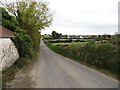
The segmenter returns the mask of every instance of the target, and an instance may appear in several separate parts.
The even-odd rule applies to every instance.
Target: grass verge
[[[26,67],[36,60],[37,59],[25,58],[21,58],[17,60],[16,60],[14,64],[8,68],[5,69],[2,73],[2,88],[6,88],[6,84],[5,83],[9,82],[14,79],[17,72],[24,67]]]

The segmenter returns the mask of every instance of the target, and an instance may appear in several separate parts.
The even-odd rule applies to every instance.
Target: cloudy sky
[[[60,33],[67,34],[69,34],[74,35],[72,34],[79,35],[91,35],[96,34],[94,35],[103,34],[115,34],[113,33],[118,32],[118,4],[119,0],[47,0],[49,3],[49,8],[56,13],[54,14],[53,18],[53,22],[51,27],[47,28],[41,32],[43,33],[41,34],[51,34],[52,31],[56,31]]]

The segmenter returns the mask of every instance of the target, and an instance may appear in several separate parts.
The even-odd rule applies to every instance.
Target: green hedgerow
[[[15,33],[14,34],[15,37],[11,38],[14,43],[16,46],[20,55],[20,57],[33,57],[33,53],[31,52],[33,52],[34,44],[32,38],[30,37],[31,36],[26,33],[28,32],[22,29],[18,28],[17,28]]]

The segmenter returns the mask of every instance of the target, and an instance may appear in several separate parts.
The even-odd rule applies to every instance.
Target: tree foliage
[[[55,39],[57,39],[61,37],[62,36],[61,32],[60,34],[55,31],[52,31],[52,32],[51,36]]]
[[[117,35],[112,36],[112,43],[116,44],[120,46],[120,34],[115,34]]]
[[[51,15],[47,6],[47,3],[45,2],[40,1],[42,2],[32,2],[32,0],[22,0],[18,2],[9,3],[7,4],[3,4],[8,11],[16,17],[16,19],[18,22],[21,28],[25,29],[26,30],[40,30],[46,28],[44,27],[49,27],[51,23],[52,19],[52,13]]]
[[[17,25],[18,27],[18,25],[17,21],[16,21],[14,16],[12,16],[7,12],[5,8],[2,8],[0,7],[2,14],[2,18],[1,25],[6,28],[12,31],[15,31],[16,27]]]
[[[20,55],[20,57],[31,57],[32,58],[34,54],[33,53],[33,49],[34,51],[33,46],[34,46],[32,38],[30,37],[31,36],[26,33],[28,32],[24,30],[17,27],[16,31],[14,35],[16,37],[11,38],[12,40],[15,44],[17,48]]]
[[[45,28],[45,27],[49,27],[51,25],[52,19],[52,14],[50,12],[49,8],[47,6],[48,4],[47,3],[42,1],[38,2],[32,2],[32,0],[20,0],[22,1],[18,1],[10,3],[2,3],[5,8],[13,15],[14,15],[18,23],[19,27],[27,31],[27,32],[33,39],[35,47],[39,47],[40,32],[39,34],[38,30],[46,29]]]
[[[15,32],[14,35],[14,36],[16,36],[11,38],[18,50],[20,57],[28,57],[32,58],[36,55],[33,54],[34,50],[34,45],[33,40],[30,35],[28,35],[26,30],[24,30],[19,27],[18,26],[17,22],[14,17],[15,16],[11,16],[4,8],[0,8],[2,9],[2,26],[6,28]]]

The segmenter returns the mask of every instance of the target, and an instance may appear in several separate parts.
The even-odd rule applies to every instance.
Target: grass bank
[[[2,73],[2,88],[6,88],[6,84],[5,83],[9,82],[14,79],[17,72],[23,68],[26,67],[37,60],[36,58],[21,58],[17,60],[16,60],[14,64],[8,68],[5,69]]]
[[[106,74],[106,75],[113,76],[111,77],[115,78],[119,79],[120,77],[120,72],[119,74],[120,67],[119,69],[120,64],[119,55],[120,55],[119,53],[120,47],[116,45],[108,43],[100,44],[98,44],[94,42],[88,42],[88,43],[84,45],[76,44],[71,44],[67,46],[62,45],[58,46],[51,43],[45,41],[46,45],[52,50],[55,52],[60,54],[64,56],[72,59],[78,62],[93,68],[94,69],[95,69]]]

